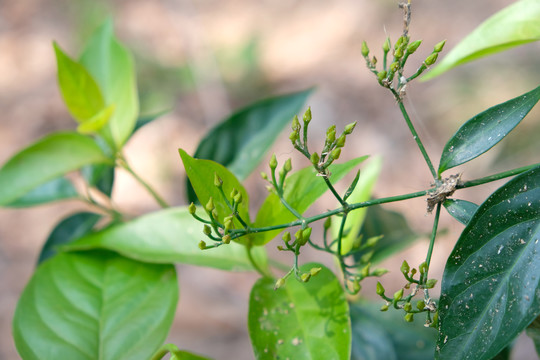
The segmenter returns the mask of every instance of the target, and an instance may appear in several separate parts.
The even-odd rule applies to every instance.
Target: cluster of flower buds
[[[269,165],[271,172],[270,178],[265,172],[261,172],[261,177],[270,183],[270,185],[268,188],[269,191],[275,191],[279,194],[283,194],[285,180],[287,175],[292,171],[292,163],[290,158],[286,160],[282,168],[279,170],[278,175],[279,177],[276,176],[276,171],[278,164],[277,159],[275,154],[273,154],[269,162]]]
[[[408,322],[413,322],[415,314],[423,313],[427,313],[427,317],[426,326],[436,327],[438,315],[435,302],[430,298],[427,290],[432,288],[436,285],[437,279],[422,280],[427,276],[428,265],[425,262],[421,264],[417,271],[414,267],[412,270],[407,262],[403,261],[400,271],[407,280],[407,284],[402,288],[394,293],[392,297],[388,297],[382,284],[379,281],[376,286],[376,293],[387,302],[381,307],[381,311],[387,311],[391,305],[396,309],[402,309],[405,313],[404,319]],[[420,290],[424,290],[424,299],[417,301],[413,307],[412,300]],[[409,290],[412,284],[416,284],[408,296],[404,296],[405,290]],[[418,272],[420,280],[413,279],[414,277]],[[431,316],[432,312],[434,314],[432,320]]]
[[[214,181],[214,185],[220,192],[226,204],[231,211],[230,215],[223,218],[222,223],[218,217],[218,213],[212,196],[203,207],[210,220],[204,219],[197,215],[197,208],[195,204],[191,203],[188,208],[189,213],[197,220],[203,223],[203,232],[212,242],[211,246],[202,240],[199,243],[199,248],[202,250],[213,248],[230,243],[233,237],[232,231],[235,227],[235,219],[243,224],[243,221],[238,214],[238,207],[243,201],[242,195],[238,190],[233,189],[228,197],[224,194],[223,187],[223,180],[215,173]]]
[[[308,282],[311,278],[317,275],[322,269],[321,267],[313,267],[307,272],[302,273],[298,273],[296,274],[300,281],[304,282],[304,283]],[[288,277],[294,272],[294,268],[285,275],[277,280],[274,286],[274,290],[278,289],[284,285]]]

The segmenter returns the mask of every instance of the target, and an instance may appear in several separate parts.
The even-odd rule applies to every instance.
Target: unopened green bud
[[[377,268],[371,272],[371,276],[379,277],[389,272],[389,270],[387,269],[381,268]]]
[[[304,230],[300,229],[295,234],[296,243],[301,246],[305,245],[307,242],[309,238],[305,238],[304,235]]]
[[[205,224],[203,228],[203,233],[208,236],[209,235],[211,234],[211,228],[210,226]]]
[[[306,241],[309,240],[312,232],[312,228],[308,227],[302,231],[302,238],[306,240]]]
[[[369,238],[366,242],[366,247],[374,247],[379,241],[382,237],[383,236],[376,236]]]
[[[425,287],[429,289],[433,289],[431,288],[435,287],[436,283],[437,283],[437,279],[430,279],[426,281],[426,283]]]
[[[305,126],[311,121],[312,117],[311,109],[309,106],[308,108],[304,114],[303,119]]]
[[[403,288],[402,290],[401,288],[400,290],[394,293],[393,297],[394,301],[397,301],[402,299],[404,292]]]
[[[285,232],[282,236],[282,240],[286,243],[288,243],[291,239],[291,234],[289,232]]]
[[[285,172],[290,172],[292,169],[292,163],[290,158],[288,159],[287,159],[285,163],[283,168]]]
[[[326,142],[330,144],[331,144],[335,141],[336,137],[336,135],[335,128],[332,130],[327,132],[326,137]]]
[[[377,62],[377,59],[374,55],[371,61],[372,66],[376,66]]]
[[[274,290],[276,290],[283,286],[285,283],[285,279],[283,278],[279,278],[276,282],[274,288]]]
[[[414,314],[412,313],[407,313],[404,317],[405,321],[408,322],[413,322],[414,320]]]
[[[299,139],[299,133],[295,131],[294,131],[290,133],[289,138],[291,141],[293,145],[295,145],[297,140]]]
[[[363,267],[360,273],[363,278],[367,277],[369,276],[370,268],[371,264],[366,265],[364,268]]]
[[[434,53],[429,56],[428,56],[424,62],[426,66],[430,66],[434,64],[436,62],[438,55],[438,53]]]
[[[284,251],[285,249],[284,250],[283,246],[279,245],[277,247],[278,251]]]
[[[418,271],[414,268],[413,268],[410,273],[411,277],[413,277],[417,272]]]
[[[315,268],[311,268],[310,271],[311,276],[315,276],[323,269],[320,267],[313,267]]]
[[[193,202],[189,205],[188,210],[191,215],[194,215],[196,212],[196,207],[194,203]]]
[[[412,305],[409,301],[408,303],[404,304],[403,308],[406,312],[410,312],[412,309]]]
[[[229,244],[231,241],[231,237],[230,235],[226,235],[222,237],[222,242],[225,244]]]
[[[425,306],[425,302],[423,300],[419,300],[416,304],[417,309],[422,311],[423,309],[424,311]]]
[[[380,311],[384,312],[388,310],[389,308],[390,307],[386,304],[384,305],[382,305],[380,309]]]
[[[214,185],[218,188],[221,188],[223,184],[223,180],[219,177],[217,173],[215,173],[214,181]]]
[[[327,217],[325,221],[323,227],[324,225],[324,229],[329,229],[331,226],[332,222],[331,217]]]
[[[384,43],[382,48],[385,53],[389,52],[391,46],[390,43],[390,39],[391,38],[387,37]]]
[[[235,203],[240,204],[242,202],[243,198],[241,193],[238,193],[233,199]]]
[[[398,71],[400,67],[400,66],[399,62],[395,61],[397,62],[393,62],[390,66],[390,69],[392,73],[394,73]]]
[[[394,52],[394,57],[397,59],[399,59],[403,57],[403,50],[400,46],[400,48],[397,48]]]
[[[293,131],[297,133],[298,133],[301,128],[301,126],[298,119],[297,115],[295,115],[292,122],[292,126],[291,126]]]
[[[265,172],[261,172],[260,175],[261,176],[263,180],[268,180],[268,176]]]
[[[402,45],[405,39],[403,36],[400,36],[397,41],[394,47],[396,49],[400,48]]]
[[[238,190],[234,188],[233,189],[230,194],[230,198],[234,198],[238,193]]]
[[[333,150],[332,151],[330,155],[331,159],[335,160],[339,159],[341,152],[341,148],[337,148]]]
[[[428,267],[426,262],[424,262],[419,265],[419,271],[421,275],[422,273],[422,275],[428,271]]]
[[[381,296],[383,296],[385,292],[385,290],[381,283],[379,282],[377,282],[376,289],[376,293]]]
[[[206,244],[205,242],[201,240],[198,245],[198,247],[202,250],[206,249]]]
[[[216,219],[218,218],[218,214],[217,209],[214,208],[211,213],[211,214],[215,220]]]
[[[312,154],[310,158],[311,163],[314,165],[318,165],[318,164],[320,160],[320,159],[319,155],[316,152],[312,153]]]
[[[351,123],[345,126],[343,134],[348,135],[352,133],[357,123],[358,122],[353,122],[355,123]]]
[[[269,160],[269,165],[272,170],[276,169],[278,164],[277,161],[276,155],[274,154],[273,154],[270,161]]]
[[[352,283],[352,289],[354,294],[358,293],[361,289],[361,285],[360,284],[359,279],[355,278],[353,282]]]
[[[422,40],[417,40],[408,45],[407,50],[407,51],[409,54],[413,54],[418,48],[421,44],[422,42]]]
[[[345,134],[342,134],[336,141],[336,146],[337,148],[341,148],[344,147],[346,139],[346,138]]]
[[[406,260],[404,260],[402,264],[400,269],[401,271],[404,275],[408,275],[410,271],[410,267]]]
[[[440,42],[434,46],[434,52],[438,53],[442,51],[446,42],[446,40],[444,40]]]
[[[307,282],[310,280],[311,276],[311,274],[309,273],[305,273],[301,275],[301,280],[306,283]]]
[[[205,208],[208,212],[212,212],[215,208],[213,201],[213,199],[214,198],[210,197],[205,207]]]
[[[382,71],[377,74],[377,77],[380,82],[381,81],[385,79],[387,75],[387,71]]]
[[[226,232],[230,230],[233,226],[233,222],[232,219],[228,219],[230,220],[225,220],[224,223],[224,229]]]
[[[364,40],[362,43],[362,47],[361,52],[364,57],[367,57],[369,54],[369,49],[367,44]]]

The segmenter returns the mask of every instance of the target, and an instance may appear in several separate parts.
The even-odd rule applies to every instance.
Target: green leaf
[[[461,223],[467,225],[478,208],[478,205],[468,201],[456,199],[448,199],[444,202],[444,206],[449,214]]]
[[[177,357],[178,360],[211,360],[211,358],[206,357],[194,354],[190,352],[184,351],[183,352],[182,350],[177,353],[181,356]]]
[[[26,194],[10,203],[5,205],[9,207],[27,207],[34,206],[54,201],[67,199],[77,197],[78,194],[72,183],[67,179],[63,177],[59,177],[43,184],[26,193]]]
[[[85,66],[100,86],[106,105],[114,105],[115,110],[107,124],[102,131],[103,136],[117,149],[121,148],[133,131],[138,116],[139,108],[135,74],[133,59],[129,51],[114,38],[112,21],[108,20],[97,30],[89,41],[81,57],[80,63]]]
[[[309,272],[312,267],[322,267],[321,271],[306,283],[299,282],[291,277],[284,286],[274,291],[274,280],[267,278],[260,278],[251,291],[248,320],[249,332],[256,359],[301,359],[350,360],[351,332],[351,326],[349,316],[349,309],[344,292],[338,280],[333,273],[321,264],[311,263],[302,266],[300,271]]]
[[[527,335],[533,340],[536,350],[537,353],[540,357],[540,316],[539,316],[527,327],[526,331]]]
[[[214,184],[214,180],[216,173],[223,181],[222,189],[228,201],[232,204],[232,200],[229,196],[234,188],[242,195],[242,201],[238,207],[238,213],[246,223],[250,223],[249,212],[249,199],[248,194],[245,189],[235,176],[230,171],[220,164],[210,160],[195,159],[191,157],[183,150],[179,149],[180,154],[188,177],[195,191],[200,202],[204,207],[211,197],[218,213],[218,220],[223,223],[223,218],[232,214],[232,210],[227,205],[222,195],[219,190]],[[250,242],[251,236],[235,239],[240,242],[245,243]],[[234,222],[237,228],[242,226],[235,217]]]
[[[321,196],[329,189],[323,179],[319,176],[312,166],[309,166],[292,174],[286,178],[284,193],[285,200],[295,209],[300,213],[304,212]],[[255,227],[261,227],[287,223],[297,219],[281,202],[278,196],[274,193],[270,193],[260,208],[255,221]],[[342,164],[332,164],[329,168],[331,173],[330,180],[334,183],[338,181],[342,178],[359,164],[367,158],[367,156],[354,159]],[[255,234],[254,245],[264,245],[273,239],[282,230],[275,230]]]
[[[439,303],[440,335],[438,341],[437,359],[490,359],[496,355],[505,347],[540,314],[540,259],[538,255],[540,248],[540,166],[518,176],[497,190],[479,207],[461,235],[447,262],[443,277],[440,304]]]
[[[88,120],[82,123],[77,127],[77,131],[84,134],[91,134],[98,133],[108,122],[113,114],[115,109],[115,105],[113,104],[104,108],[98,112]]]
[[[98,85],[94,79],[82,65],[72,59],[61,50],[57,43],[53,44],[56,56],[58,69],[58,80],[62,96],[70,113],[79,123],[83,123],[90,119],[103,109],[105,106],[104,100]]]
[[[402,312],[393,311],[383,312],[379,311],[380,305],[365,303],[351,304],[352,340],[352,360],[432,360],[434,351],[437,332],[433,329],[425,327],[422,319],[423,315],[417,315],[413,324],[404,321]]]
[[[355,190],[351,194],[348,199],[348,203],[352,204],[369,200],[376,181],[380,172],[382,164],[382,159],[379,157],[375,157],[362,169],[359,181],[356,186]],[[349,213],[347,219],[344,230],[344,235],[342,239],[341,253],[346,254],[350,252],[362,226],[366,214],[367,208],[360,208]],[[333,239],[337,239],[339,233],[340,221],[334,221],[331,228]]]
[[[100,220],[102,216],[98,214],[87,212],[80,212],[63,219],[52,231],[42,249],[38,260],[38,264],[51,257],[57,253],[57,247],[71,242],[91,232],[96,223]]]
[[[510,131],[514,129],[536,104],[540,99],[540,86],[529,92],[503,103],[490,108],[483,112],[475,116],[462,125],[445,146],[441,158],[438,173],[440,174],[444,171],[467,162],[486,152],[504,138]]]
[[[43,263],[36,271],[20,297],[15,313],[13,324],[13,334],[17,350],[23,359],[56,360],[60,359],[117,360],[146,360],[158,349],[165,339],[173,320],[178,298],[178,287],[175,269],[172,265],[145,264],[110,253],[98,252],[60,254]]]
[[[248,258],[245,246],[234,243],[203,251],[199,249],[198,244],[200,240],[206,238],[202,231],[204,225],[193,219],[186,206],[159,211],[141,217],[129,222],[116,225],[84,237],[64,247],[65,250],[77,250],[108,249],[119,253],[125,256],[136,260],[153,263],[181,263],[234,271],[248,271],[254,270]],[[256,262],[266,268],[267,257],[264,248],[257,247],[252,249]],[[203,211],[199,207],[198,214]]]
[[[103,153],[97,144],[89,137],[73,132],[62,132],[48,135],[15,155],[0,169],[0,205],[5,206],[20,198],[37,187],[70,172],[78,169],[85,165],[112,162]]]
[[[516,2],[502,10],[485,21],[464,39],[434,68],[425,75],[422,79],[427,80],[435,77],[459,65],[499,52],[509,49],[513,47],[531,42],[540,40],[540,3],[536,0],[522,0]]]
[[[380,205],[367,208],[367,213],[361,229],[359,235],[364,242],[368,239],[375,237],[382,236],[375,246],[366,248],[354,253],[354,257],[355,261],[360,262],[363,256],[370,252],[374,252],[369,261],[373,264],[379,263],[383,260],[395,254],[404,249],[420,236],[410,228],[405,217],[400,213],[393,211],[387,210]]]

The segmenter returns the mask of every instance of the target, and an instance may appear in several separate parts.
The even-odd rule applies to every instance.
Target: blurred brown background
[[[312,142],[322,142],[326,127],[335,123],[340,130],[346,123],[359,122],[344,151],[345,159],[368,154],[384,156],[384,167],[374,193],[379,198],[428,188],[430,175],[391,95],[378,86],[372,74],[365,67],[360,51],[361,41],[366,40],[373,52],[378,52],[387,34],[394,40],[401,34],[402,14],[395,0],[337,0],[333,1],[163,0],[96,1],[88,0],[4,0],[0,4],[0,164],[19,150],[50,131],[76,128],[63,105],[57,87],[53,39],[75,57],[92,30],[110,15],[114,19],[117,36],[133,51],[136,61],[142,114],[171,109],[167,115],[141,130],[127,145],[126,153],[133,166],[174,205],[185,205],[184,172],[176,149],[182,147],[192,154],[205,132],[235,109],[263,97],[318,86],[308,103],[313,109]],[[462,122],[484,109],[532,89],[540,83],[538,44],[532,44],[461,67],[426,83],[409,84],[407,106],[435,166],[445,142]],[[219,359],[253,359],[246,326],[248,292],[256,277],[250,274],[235,274],[179,265],[181,299],[169,340],[183,348]],[[64,202],[28,209],[0,209],[0,360],[19,359],[11,337],[11,322],[18,296],[33,272],[38,253],[49,232],[61,218],[83,207],[75,202]],[[509,0],[446,1],[414,0],[411,38],[425,41],[409,63],[411,73],[431,51],[434,44],[446,38],[448,50],[490,15],[514,2]],[[539,161],[535,139],[540,130],[540,111],[536,108],[518,129],[493,151],[461,169],[466,180]],[[150,197],[125,174],[120,172],[113,192],[118,206],[131,213],[139,214],[158,209]],[[438,240],[433,262],[433,274],[440,278],[445,260],[463,227],[444,214],[441,227],[449,231]],[[422,233],[430,232],[432,216],[426,216],[424,198],[392,206],[405,212],[412,227]],[[395,274],[404,258],[416,267],[424,258],[428,242],[419,241],[409,250],[383,263]],[[293,153],[285,132],[274,148],[280,162],[292,156],[295,169],[308,165]],[[460,192],[458,196],[478,203],[498,187],[498,183]],[[264,185],[255,174],[247,180],[255,210],[265,195]],[[519,351],[513,359],[536,359],[530,339],[521,337]],[[315,260],[333,265],[331,260],[321,253],[306,253],[302,261]],[[383,278],[386,287],[400,287],[401,278],[391,273]],[[374,298],[374,282],[365,282],[363,296]],[[326,209],[335,205],[322,201],[317,209]]]

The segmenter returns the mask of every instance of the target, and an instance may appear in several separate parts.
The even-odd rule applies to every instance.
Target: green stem
[[[420,283],[423,284],[427,281],[429,268],[435,241],[439,220],[441,207],[441,203],[438,203],[437,206],[431,235],[430,242],[426,258],[427,271],[423,274],[421,280],[420,278]]]
[[[534,164],[499,173],[485,177],[469,181],[467,181],[462,184],[457,186],[458,189],[472,187],[499,180],[520,174],[536,167],[540,165],[540,164]]]
[[[145,181],[133,170],[124,157],[121,154],[118,159],[119,165],[134,177],[153,197],[159,205],[163,208],[168,208],[169,206],[165,200]]]
[[[176,345],[172,344],[165,344],[159,348],[150,359],[151,360],[159,360],[169,353],[173,354],[178,358],[180,359],[181,355],[180,350]]]
[[[269,271],[268,269],[264,270],[257,263],[253,257],[252,252],[252,246],[250,245],[246,245],[246,247],[248,258],[250,262],[253,267],[262,277],[267,278],[272,278],[273,276]]]
[[[394,95],[398,101],[399,106],[403,116],[413,136],[413,137],[417,144],[431,172],[434,179],[437,179],[437,173],[425,149],[421,140],[416,131],[406,110],[403,103],[399,98],[399,95],[393,91]]]
[[[341,197],[337,192],[331,183],[327,176],[323,176],[323,178],[327,186],[339,202],[344,208],[348,205],[347,204]]]

